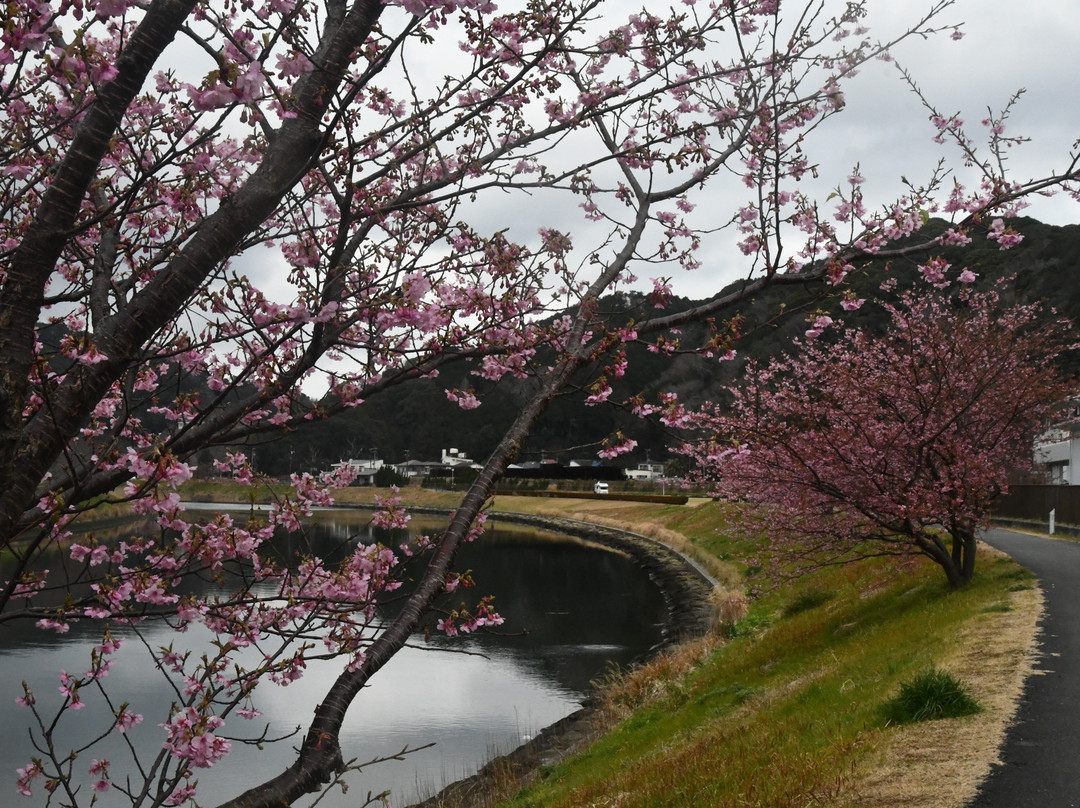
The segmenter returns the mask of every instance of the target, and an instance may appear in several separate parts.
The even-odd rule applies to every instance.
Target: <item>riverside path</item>
[[[990,529],[980,538],[1006,553],[1037,576],[1045,595],[1045,609],[1040,625],[1040,645],[1036,671],[1026,684],[1016,721],[1008,732],[1001,753],[1002,764],[995,767],[968,808],[1059,808],[1080,807],[1080,631],[1080,543],[1030,535],[1003,529]]]

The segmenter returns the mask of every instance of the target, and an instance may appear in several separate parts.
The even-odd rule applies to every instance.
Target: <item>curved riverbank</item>
[[[995,762],[1007,726],[1015,714],[1025,678],[1030,675],[1041,595],[1027,572],[982,546],[978,580],[963,592],[950,592],[933,564],[897,566],[882,559],[808,575],[795,586],[758,594],[749,616],[726,643],[691,642],[645,666],[628,702],[623,681],[606,686],[584,711],[554,725],[535,742],[489,764],[477,776],[454,784],[414,808],[486,808],[497,805],[543,805],[561,808],[591,804],[698,806],[705,805],[857,804],[877,808],[955,808],[968,805]],[[976,716],[897,727],[881,723],[876,710],[905,680],[930,666],[949,671],[966,683],[985,710]],[[562,513],[648,530],[665,525],[720,559],[734,551],[719,531],[713,508],[665,509],[655,512],[591,506]],[[670,660],[691,658],[692,677],[671,668]]]
[[[661,655],[626,680],[607,682],[588,710],[556,723],[531,744],[486,766],[480,776],[457,783],[421,805],[460,808],[508,804],[576,808],[585,804],[667,805],[694,808],[703,805],[857,804],[877,808],[959,808],[970,804],[978,784],[991,769],[1030,668],[1041,595],[1028,573],[980,546],[979,571],[973,584],[960,592],[949,591],[933,564],[880,559],[812,572],[793,585],[757,592],[748,616],[723,644],[709,638]],[[529,502],[505,498],[497,506],[545,514],[549,528],[559,530],[561,517],[600,523],[648,534],[692,554],[729,588],[740,587],[725,559],[745,557],[747,550],[725,534],[723,509],[706,500],[678,507],[563,500]],[[881,724],[876,709],[908,679],[928,667],[946,669],[968,685],[985,710],[976,716],[897,728]],[[445,515],[451,500],[425,493],[410,509]],[[587,754],[560,761],[590,741]],[[672,670],[673,661],[689,660],[689,667]],[[492,518],[513,520],[493,509]]]
[[[710,597],[716,581],[693,560],[655,539],[630,531],[562,517],[499,511],[491,516],[493,522],[505,521],[551,531],[596,543],[627,554],[646,571],[661,591],[667,606],[668,620],[662,631],[664,639],[653,651],[658,653],[675,645],[704,636],[712,628],[713,612]],[[444,805],[463,806],[478,801],[509,782],[519,782],[544,766],[548,766],[579,750],[600,735],[606,728],[599,714],[599,700],[595,694],[587,698],[580,709],[541,731],[525,744],[488,762],[474,775],[451,783],[436,794],[409,808],[439,808]],[[411,508],[414,513],[446,514],[445,508]]]
[[[662,592],[668,611],[668,623],[663,628],[664,641],[663,647],[701,636],[709,630],[712,614],[708,599],[716,582],[699,565],[667,545],[641,534],[588,522],[546,515],[504,512],[492,514],[492,521],[506,521],[547,530],[597,543],[625,553],[647,572]]]

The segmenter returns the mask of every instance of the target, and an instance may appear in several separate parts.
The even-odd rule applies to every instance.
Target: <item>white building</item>
[[[1056,428],[1047,432],[1037,440],[1034,453],[1035,466],[1042,466],[1048,471],[1050,484],[1066,485],[1080,484],[1080,434],[1068,428]]]
[[[442,449],[442,464],[445,466],[474,466],[474,461],[455,448],[448,449],[450,450]]]
[[[374,479],[376,474],[384,465],[384,460],[375,458],[365,458],[363,459],[351,459],[334,464],[334,468],[339,468],[345,466],[349,466],[356,470],[357,475],[354,484],[357,485],[374,485]]]
[[[664,467],[664,463],[646,462],[637,464],[636,469],[627,469],[625,473],[628,479],[636,480],[649,481],[657,480],[663,477]]]
[[[1041,467],[1047,471],[1050,483],[1058,485],[1080,485],[1080,398],[1075,397],[1063,403],[1058,421],[1035,441],[1033,461],[1036,467]]]

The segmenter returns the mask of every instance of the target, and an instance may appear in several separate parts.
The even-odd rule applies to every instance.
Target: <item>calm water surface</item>
[[[541,729],[577,709],[588,684],[612,662],[626,665],[657,644],[666,614],[660,593],[644,572],[623,555],[550,533],[497,524],[480,543],[463,548],[456,568],[472,571],[479,592],[495,595],[495,605],[507,621],[498,635],[479,635],[461,639],[419,636],[376,676],[351,707],[342,736],[344,758],[363,762],[427,744],[434,746],[350,775],[347,796],[335,789],[320,801],[319,806],[357,806],[371,793],[391,789],[393,804],[402,805],[474,770],[494,753],[510,750]],[[29,715],[13,702],[28,680],[43,708],[59,706],[57,671],[86,671],[90,648],[100,640],[99,632],[75,624],[69,634],[57,636],[25,627],[0,626],[0,767],[7,772],[11,797],[27,805],[44,803],[17,797],[13,789],[14,770],[34,756],[27,731]],[[129,637],[106,683],[116,703],[127,701],[145,720],[129,734],[138,746],[160,748],[162,722],[175,695],[130,634],[116,628],[115,635]],[[285,734],[308,723],[314,706],[340,671],[340,663],[311,663],[303,679],[284,688],[263,684],[256,702],[263,715],[253,723],[230,717],[226,731],[257,731],[269,722],[271,734]],[[235,743],[229,756],[215,768],[199,771],[198,804],[211,806],[278,772],[292,761],[296,738],[257,748]],[[344,540],[370,540],[363,513],[332,511],[317,514],[308,534],[312,550],[328,550]],[[110,714],[98,696],[83,692],[86,709],[66,715],[56,734],[69,744],[89,741],[94,721]],[[131,757],[120,746],[87,752],[75,767],[84,771],[92,758],[109,757],[111,778],[121,779]],[[167,644],[177,637],[165,628],[142,631],[151,648]],[[105,793],[98,806],[129,804],[116,793]],[[439,522],[415,523],[415,532],[438,529]],[[206,639],[191,631],[183,640],[194,647]]]

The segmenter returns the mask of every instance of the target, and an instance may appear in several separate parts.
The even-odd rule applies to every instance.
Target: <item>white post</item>
[[[1055,523],[1056,509],[1052,509],[1049,514],[1049,534],[1052,535],[1055,533]]]

